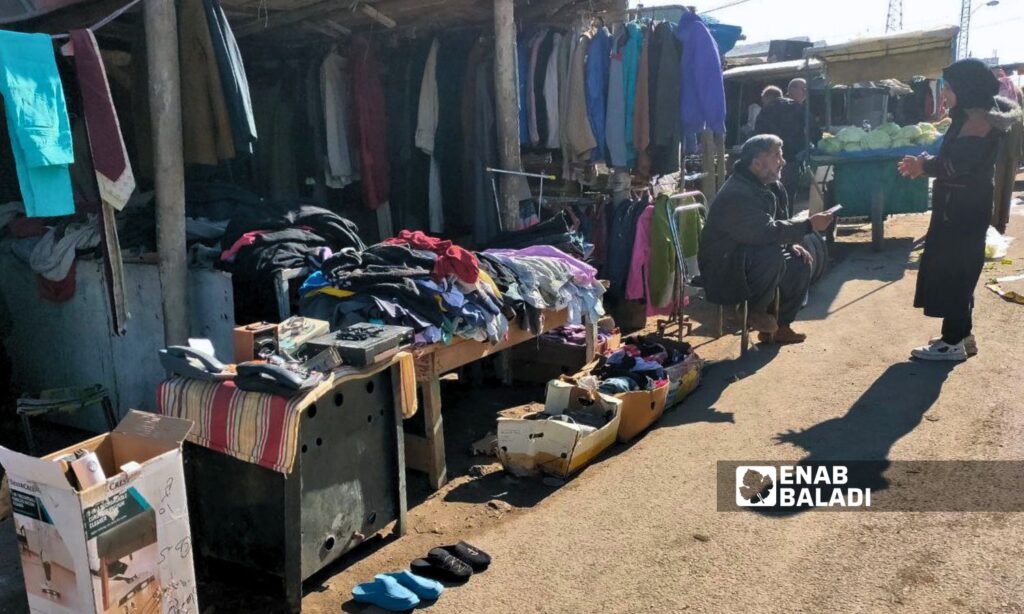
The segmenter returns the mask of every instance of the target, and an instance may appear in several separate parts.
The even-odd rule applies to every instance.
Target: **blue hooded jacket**
[[[682,133],[686,135],[697,133],[707,128],[718,134],[725,134],[726,105],[721,60],[717,44],[704,22],[695,14],[688,12],[681,17],[677,30],[677,36],[682,44],[681,72],[682,90],[680,106]]]

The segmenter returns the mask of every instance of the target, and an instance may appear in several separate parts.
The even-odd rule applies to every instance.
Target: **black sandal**
[[[456,544],[442,547],[442,549],[471,567],[474,573],[478,573],[486,570],[489,566],[491,562],[491,557],[486,553],[463,541]]]
[[[425,559],[416,559],[410,564],[411,570],[414,574],[433,579],[458,583],[467,581],[473,574],[472,567],[441,548],[435,548],[430,551]]]

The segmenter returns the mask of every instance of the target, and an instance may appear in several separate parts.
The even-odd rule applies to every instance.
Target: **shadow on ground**
[[[935,363],[908,361],[890,366],[858,399],[842,417],[830,419],[801,431],[789,430],[775,436],[778,444],[794,444],[809,453],[797,464],[812,466],[838,461],[878,461],[859,464],[850,474],[846,488],[869,488],[874,492],[885,490],[890,485],[884,474],[889,465],[888,456],[895,443],[918,427],[926,414],[938,398],[943,385],[956,363]],[[791,516],[808,510],[789,508],[778,510],[756,510],[768,516]],[[831,494],[826,492],[824,498]]]

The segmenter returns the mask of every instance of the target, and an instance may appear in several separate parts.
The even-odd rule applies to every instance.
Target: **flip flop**
[[[403,586],[394,578],[382,575],[376,577],[374,581],[358,585],[352,589],[353,599],[358,602],[372,604],[386,610],[399,612],[413,609],[420,601],[416,594]]]
[[[491,562],[491,557],[486,553],[463,541],[461,541],[456,544],[442,547],[441,548],[470,566],[475,573],[481,572],[487,569]]]
[[[378,575],[377,578],[388,577],[394,578],[401,585],[414,593],[422,600],[437,600],[442,593],[445,587],[439,582],[413,574],[410,570],[401,571]]]
[[[472,568],[446,551],[440,548],[435,548],[430,551],[425,559],[416,559],[411,564],[412,572],[417,575],[438,580],[459,583],[467,581],[473,574]]]

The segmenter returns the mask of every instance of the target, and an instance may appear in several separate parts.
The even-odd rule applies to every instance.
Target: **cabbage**
[[[916,125],[910,125],[902,127],[898,135],[899,138],[905,138],[910,140],[914,140],[918,138],[922,135],[922,130]]]
[[[859,143],[854,143],[850,142],[852,143],[847,143],[843,145],[843,151],[850,152],[854,152],[861,151],[865,148]]]
[[[867,136],[867,132],[861,128],[852,126],[841,129],[837,135],[838,139],[845,144],[848,143],[859,143]]]
[[[842,149],[842,143],[837,139],[833,137],[823,137],[817,144],[818,149],[824,153],[832,154],[840,152]]]
[[[913,146],[914,142],[908,139],[901,138],[897,138],[892,141],[891,148],[905,148]]]
[[[937,133],[938,131],[935,125],[927,122],[921,122],[916,125],[921,129],[923,133],[927,132],[928,133]]]
[[[927,146],[932,145],[939,137],[938,133],[931,133],[929,132],[922,134],[922,136],[915,140],[916,144]]]
[[[869,132],[862,143],[864,149],[887,149],[891,146],[892,140],[889,134],[884,130],[880,128]]]
[[[878,128],[879,131],[883,131],[887,133],[891,138],[895,138],[895,136],[899,133],[901,128],[898,124],[891,122],[884,124]]]

